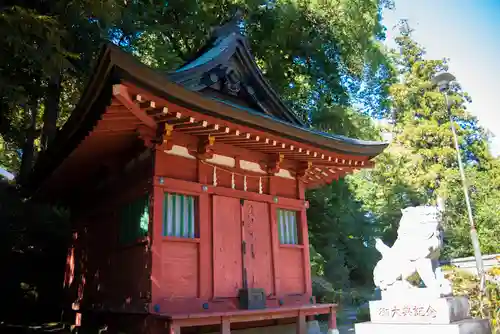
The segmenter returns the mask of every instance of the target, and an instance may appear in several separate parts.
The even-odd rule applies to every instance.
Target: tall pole
[[[476,266],[479,279],[480,277],[480,287],[481,291],[484,291],[485,283],[484,267],[483,262],[478,236],[473,217],[472,209],[469,194],[468,188],[459,146],[456,130],[452,116],[451,109],[451,105],[449,104],[447,91],[443,92],[447,109],[454,141],[455,148],[457,153],[457,157],[462,183],[463,189],[468,215],[470,227],[470,232],[473,249],[476,262]]]

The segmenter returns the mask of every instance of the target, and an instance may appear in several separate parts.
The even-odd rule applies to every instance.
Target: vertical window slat
[[[294,211],[282,209],[277,209],[277,215],[279,231],[279,239],[281,244],[292,244],[296,245],[299,244],[298,232],[297,219],[297,213]]]
[[[194,236],[194,215],[193,208],[194,210],[194,206],[193,204],[194,200],[191,196],[189,197],[188,198],[188,236],[189,238],[193,238]]]
[[[163,236],[171,236],[185,238],[195,238],[195,198],[192,196],[179,194],[165,193],[164,217],[163,232]]]
[[[173,208],[174,206],[173,213],[173,219],[174,231],[173,236],[177,236],[176,237],[180,236],[180,223],[179,219],[180,215],[179,211],[180,209],[180,200],[179,195],[175,194],[176,195],[172,195],[173,199]]]
[[[296,213],[294,212],[292,213],[291,214],[291,222],[293,229],[292,238],[293,244],[299,244],[298,237],[298,229],[296,217]]]
[[[179,224],[179,228],[178,235],[176,236],[183,237],[184,237],[184,226],[185,220],[184,222],[185,216],[184,208],[185,206],[185,196],[183,195],[178,195],[179,199],[179,219],[178,217]]]
[[[283,217],[283,213],[281,209],[278,209],[277,211],[279,226],[279,235],[280,243],[284,244],[285,242],[284,226]]]
[[[168,235],[168,233],[170,226],[168,223],[169,222],[168,217],[168,215],[170,208],[168,201],[168,196],[166,193],[165,196],[163,198],[163,227],[162,234],[164,237]]]
[[[163,235],[167,236],[171,236],[174,235],[174,214],[175,208],[174,197],[170,194],[166,194],[168,204],[167,221],[167,233]]]
[[[289,230],[290,228],[288,220],[288,215],[286,211],[287,210],[283,210],[284,223],[285,235],[285,239],[284,237],[285,242],[283,243],[288,244],[290,243],[290,232]]]

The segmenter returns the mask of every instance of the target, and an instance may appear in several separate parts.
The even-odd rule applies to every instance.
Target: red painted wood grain
[[[238,291],[242,286],[243,279],[242,274],[242,260],[240,204],[239,199],[220,196],[213,196],[213,234],[214,274],[214,297],[237,297]]]
[[[304,272],[303,251],[302,247],[280,247],[279,253],[280,287],[280,293],[285,294],[304,293]]]
[[[198,296],[198,244],[190,242],[172,242],[167,240],[163,242],[162,251],[162,272],[163,276],[162,283],[162,294],[167,298],[194,298]]]

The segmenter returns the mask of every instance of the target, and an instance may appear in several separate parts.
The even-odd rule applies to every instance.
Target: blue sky
[[[393,46],[392,41],[398,30],[392,28],[402,18],[408,19],[410,26],[415,29],[413,37],[426,49],[428,58],[437,59],[446,57],[450,59],[450,72],[455,75],[465,91],[471,95],[473,101],[468,110],[477,117],[482,125],[497,136],[492,141],[492,151],[496,154],[500,154],[500,102],[500,0],[395,0],[396,10],[384,11],[384,24],[387,28],[387,45]]]

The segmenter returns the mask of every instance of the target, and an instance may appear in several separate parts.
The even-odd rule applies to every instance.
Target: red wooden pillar
[[[271,248],[273,271],[274,293],[276,296],[280,296],[280,285],[279,262],[279,241],[277,217],[276,213],[277,209],[276,205],[272,204],[269,204],[269,219],[271,231]],[[269,194],[274,196],[276,193],[275,185],[276,183],[276,177],[269,177]]]
[[[312,296],[312,282],[311,275],[310,260],[309,241],[308,234],[307,215],[305,201],[305,191],[303,182],[297,179],[297,183],[299,198],[300,199],[304,200],[304,205],[300,213],[300,229],[302,238],[303,250],[304,276],[304,283],[305,285],[304,290],[307,295]]]
[[[199,224],[199,247],[198,251],[199,267],[199,275],[198,279],[199,285],[199,289],[198,294],[200,298],[207,300],[213,296],[212,257],[212,226],[211,222],[210,197],[208,193],[202,193],[199,197],[199,202],[198,206],[199,212],[198,216]]]
[[[271,229],[271,249],[273,269],[274,285],[274,294],[279,297],[281,292],[280,287],[280,283],[279,260],[279,239],[278,230],[277,213],[276,215],[277,207],[273,204],[269,204],[270,227]]]
[[[312,295],[312,284],[310,262],[310,257],[309,244],[308,231],[306,209],[304,208],[301,210],[300,217],[301,232],[303,243],[303,252],[304,274],[304,283],[305,285],[304,290],[307,295]]]
[[[152,298],[149,311],[154,313],[161,312],[156,305],[159,304],[162,293],[162,288],[161,284],[163,279],[162,272],[162,245],[163,233],[162,229],[163,213],[163,206],[164,192],[162,187],[155,185],[153,189],[153,209],[152,221],[150,222],[151,254],[151,294]],[[158,178],[154,176],[154,183],[159,182]]]
[[[298,177],[296,181],[297,183],[297,187],[298,199],[305,200],[305,189],[304,184]]]
[[[328,324],[328,328],[329,332],[338,333],[337,328],[336,309],[333,307],[331,307],[330,310]]]
[[[305,315],[300,312],[299,313],[296,325],[296,334],[306,334],[307,332],[307,324]]]
[[[199,289],[198,294],[200,298],[209,300],[207,299],[214,297],[214,288],[212,272],[213,263],[212,254],[212,226],[211,197],[207,191],[199,195],[198,213],[199,231],[199,239],[200,239],[198,256],[199,260]],[[201,163],[199,159],[197,161],[197,173],[198,183],[206,187],[208,180],[208,166]]]
[[[279,260],[279,250],[280,244],[278,232],[278,223],[276,217],[276,211],[277,207],[273,204],[269,204],[269,224],[271,227],[271,249],[273,269],[274,295],[276,296],[280,296],[280,283]],[[276,176],[271,176],[269,179],[269,195],[276,196]]]

